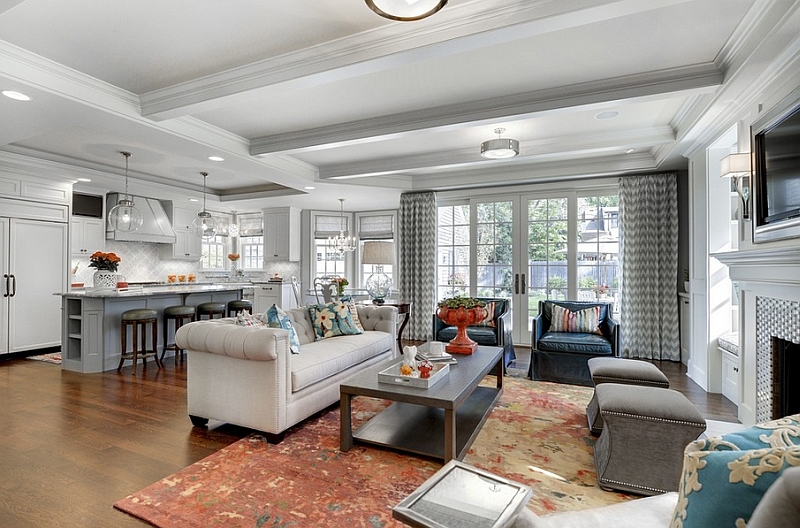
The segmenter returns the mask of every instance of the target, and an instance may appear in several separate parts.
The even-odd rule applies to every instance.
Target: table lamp
[[[365,284],[367,291],[375,304],[382,304],[391,291],[392,283],[392,279],[383,272],[383,265],[392,265],[394,262],[394,243],[389,241],[367,241],[363,243],[362,260],[362,264],[366,264],[375,265],[374,273],[368,277]]]

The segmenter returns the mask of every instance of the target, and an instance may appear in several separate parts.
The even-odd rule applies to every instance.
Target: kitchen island
[[[62,369],[76,372],[89,373],[116,370],[121,356],[121,314],[127,310],[144,308],[156,310],[159,314],[158,329],[158,345],[160,354],[164,344],[163,309],[175,305],[187,305],[196,306],[205,302],[226,302],[243,298],[243,293],[252,291],[252,285],[248,283],[210,284],[169,284],[135,288],[102,290],[91,288],[81,289],[59,294],[62,298]],[[174,351],[168,351],[168,355],[174,355]]]

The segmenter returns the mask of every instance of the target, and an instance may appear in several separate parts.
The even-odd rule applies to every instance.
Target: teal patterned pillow
[[[687,446],[678,494],[678,500],[670,528],[744,528],[764,493],[786,468],[800,465],[800,446],[767,448],[739,451],[725,451],[705,450],[702,442],[693,442]]]
[[[336,303],[328,304],[310,304],[308,308],[315,335],[315,340],[320,340],[326,338],[342,335],[342,332],[337,321],[337,317],[335,309]]]
[[[761,423],[740,431],[726,434],[719,437],[712,437],[698,442],[705,442],[704,450],[737,450],[758,449],[766,447],[788,447],[794,445],[800,445],[800,415],[796,414],[767,422]]]
[[[336,321],[343,335],[352,335],[361,334],[363,329],[360,326],[360,321],[357,320],[357,312],[354,318],[351,308],[352,301],[341,301],[337,303],[333,303],[333,309],[336,315]],[[356,308],[353,304],[352,309]]]
[[[282,328],[289,331],[289,339],[290,349],[293,354],[300,354],[300,345],[297,333],[291,321],[285,312],[274,303],[267,311],[266,314],[267,323],[278,323]]]

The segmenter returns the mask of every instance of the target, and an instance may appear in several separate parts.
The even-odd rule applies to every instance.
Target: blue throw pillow
[[[354,335],[363,333],[356,315],[354,318],[351,309],[351,301],[341,301],[337,303],[333,303],[333,309],[336,315],[336,321],[343,335]]]
[[[786,447],[794,445],[800,445],[800,414],[797,414],[758,424],[743,430],[730,433],[717,437],[712,437],[698,442],[706,444],[700,449],[709,450],[739,450],[758,449],[768,447]]]
[[[315,335],[315,340],[320,340],[326,338],[342,335],[342,331],[337,321],[337,316],[334,308],[336,304],[332,303],[329,304],[312,304],[308,306],[310,316]]]
[[[703,444],[695,441],[686,447],[683,469],[678,494],[678,500],[670,528],[742,528],[750,518],[755,508],[770,485],[778,479],[784,469],[800,465],[800,446],[767,448],[739,451],[726,451],[704,450]]]
[[[290,351],[295,354],[300,354],[300,345],[297,333],[291,321],[285,312],[274,303],[266,312],[267,319],[267,323],[278,323],[281,328],[289,331],[289,337]]]

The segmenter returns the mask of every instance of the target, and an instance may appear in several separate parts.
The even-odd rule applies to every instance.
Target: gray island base
[[[159,314],[158,327],[158,347],[160,356],[164,344],[163,313],[164,308],[175,305],[187,305],[196,306],[205,302],[226,302],[242,298],[243,284],[199,284],[190,285],[160,286],[126,290],[78,290],[62,294],[62,369],[82,373],[93,373],[115,370],[119,364],[121,352],[121,314],[127,310],[144,308],[156,310]],[[170,349],[166,356],[175,355]],[[157,368],[154,363],[150,368]]]

